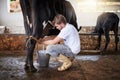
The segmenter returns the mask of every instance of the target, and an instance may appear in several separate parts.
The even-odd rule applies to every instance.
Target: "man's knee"
[[[58,52],[55,45],[48,45],[46,48],[46,53],[54,57],[57,57],[58,56]]]

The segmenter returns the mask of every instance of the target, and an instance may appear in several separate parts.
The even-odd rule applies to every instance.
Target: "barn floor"
[[[26,73],[24,69],[24,64],[25,56],[23,55],[19,56],[7,55],[1,55],[0,58],[0,80],[120,80],[120,55],[116,54],[118,55],[107,55],[103,56],[99,55],[81,55],[77,56],[75,61],[74,62],[73,66],[68,70],[63,72],[59,72],[58,73],[57,68],[60,64],[55,60],[57,59],[51,58],[49,66],[49,68],[39,69],[38,70],[38,72],[33,73],[27,72]],[[38,67],[38,65],[35,59],[35,64],[34,64],[37,69]],[[36,57],[34,58],[36,59]]]

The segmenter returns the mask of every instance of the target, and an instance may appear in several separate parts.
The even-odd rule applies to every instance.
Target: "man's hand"
[[[63,39],[57,36],[58,37],[52,36],[53,37],[50,36],[46,36],[48,37],[40,38],[38,42],[38,43],[48,45],[57,44],[62,41],[63,41]]]
[[[58,37],[56,37],[52,40],[48,40],[43,42],[43,44],[50,45],[58,44],[59,42],[63,41],[63,39],[57,36]]]
[[[40,38],[38,41],[39,44],[44,44],[44,42],[49,40],[53,40],[56,36],[45,36],[44,38]]]
[[[40,38],[38,41],[39,44],[42,44],[44,41],[44,39]]]

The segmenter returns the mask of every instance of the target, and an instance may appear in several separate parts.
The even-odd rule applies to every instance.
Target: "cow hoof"
[[[24,68],[26,72],[36,72],[38,70],[33,66],[31,67],[27,65],[25,65]]]
[[[37,72],[37,69],[33,66],[31,67],[30,68],[30,72]]]
[[[25,64],[24,67],[25,70],[29,70],[29,66]]]
[[[105,55],[105,52],[103,51],[99,54],[104,55]]]

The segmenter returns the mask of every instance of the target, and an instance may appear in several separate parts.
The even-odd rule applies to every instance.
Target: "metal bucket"
[[[49,62],[50,56],[47,55],[45,51],[46,50],[41,50],[37,52],[38,54],[38,59],[39,67],[43,67],[41,68],[48,67],[49,66]]]

